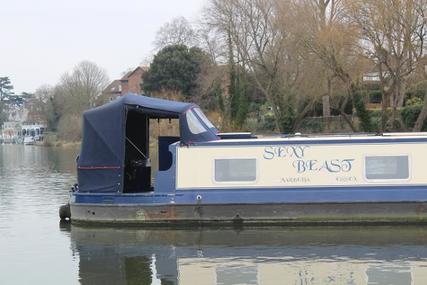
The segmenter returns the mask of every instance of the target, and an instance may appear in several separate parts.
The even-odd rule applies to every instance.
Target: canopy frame
[[[125,170],[126,138],[126,128],[129,112],[137,111],[146,116],[146,120],[153,119],[178,119],[180,128],[180,143],[187,145],[198,142],[218,140],[217,130],[210,128],[199,118],[201,124],[205,127],[205,131],[197,134],[192,132],[187,119],[187,112],[194,112],[193,108],[199,108],[196,104],[190,103],[179,102],[132,94],[127,94],[102,106],[86,111],[83,116],[83,136],[80,154],[77,161],[78,171],[79,192],[106,193],[117,192],[122,193],[123,189]],[[146,125],[148,122],[141,122]]]

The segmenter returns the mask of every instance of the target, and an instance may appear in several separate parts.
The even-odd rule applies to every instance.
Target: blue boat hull
[[[158,224],[232,224],[236,223],[253,224],[266,224],[349,223],[422,223],[427,222],[427,188],[423,186],[378,186],[374,187],[341,187],[277,189],[257,189],[221,190],[217,189],[177,190],[174,194],[153,192],[133,194],[123,194],[115,193],[107,194],[73,193],[71,201],[71,218],[73,222],[80,223]]]

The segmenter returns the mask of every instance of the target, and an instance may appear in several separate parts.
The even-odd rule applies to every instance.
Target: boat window
[[[256,181],[256,159],[215,159],[215,181],[220,182],[241,182]]]
[[[198,119],[190,109],[186,114],[186,118],[188,126],[192,134],[199,134],[205,132],[206,132],[206,130],[203,126]]]
[[[201,108],[195,108],[193,109],[197,115],[206,125],[209,129],[216,128],[205,115],[200,109]]]
[[[365,159],[365,171],[367,179],[409,179],[409,160],[407,155],[403,155],[401,156],[367,156]]]

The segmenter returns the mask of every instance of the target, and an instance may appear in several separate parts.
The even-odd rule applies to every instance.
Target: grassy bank
[[[81,143],[80,141],[69,141],[61,139],[60,139],[56,133],[49,133],[47,134],[46,134],[43,141],[38,143],[38,145],[46,146],[51,147],[78,147],[82,144]]]

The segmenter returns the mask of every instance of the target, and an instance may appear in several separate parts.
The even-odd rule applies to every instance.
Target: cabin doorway
[[[179,133],[179,120],[174,118],[159,118],[150,114],[145,113],[142,109],[133,108],[129,108],[127,114],[125,140],[126,138],[125,149],[125,160],[124,183],[123,193],[141,193],[154,191],[155,183],[155,179],[157,171],[163,171],[169,169],[173,160],[172,155],[169,151],[169,145],[180,140]]]

